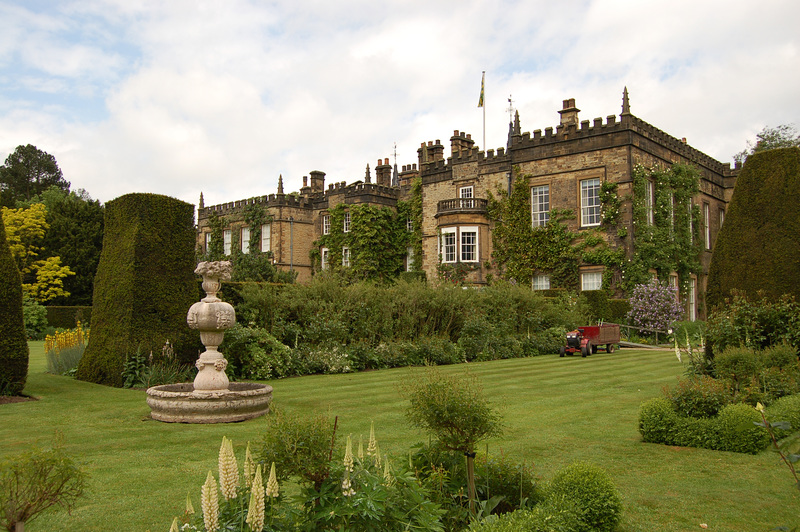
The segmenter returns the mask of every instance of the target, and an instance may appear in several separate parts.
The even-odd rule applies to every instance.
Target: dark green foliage
[[[761,297],[760,292],[769,299],[775,301],[785,294],[800,298],[800,218],[794,197],[800,188],[800,148],[782,148],[756,153],[747,158],[747,162],[737,178],[736,187],[727,211],[724,224],[717,237],[709,272],[706,299],[710,309],[722,305],[734,288],[750,298]]]
[[[586,300],[586,303],[592,322],[605,321],[610,321],[611,311],[609,301],[609,293],[605,290],[593,290],[591,291],[583,291],[580,293],[580,297]]]
[[[45,309],[47,322],[51,327],[70,329],[76,327],[78,322],[81,322],[84,326],[88,326],[91,322],[91,318],[92,306],[52,306],[48,305]]]
[[[21,278],[14,259],[10,251],[6,236],[5,227],[0,218],[0,310],[0,366],[2,370],[0,377],[0,395],[17,395],[23,391],[27,378],[29,351],[27,343],[23,311],[23,302]]]
[[[709,359],[731,346],[746,346],[756,348],[764,348],[775,344],[788,343],[800,354],[800,306],[793,296],[783,295],[777,300],[771,300],[764,295],[749,298],[738,292],[734,292],[732,298],[725,300],[725,304],[717,308],[709,317],[707,324],[707,334],[706,355]]]
[[[780,398],[766,408],[767,418],[773,422],[783,421],[789,423],[791,428],[787,429],[776,428],[776,436],[781,439],[800,429],[800,395],[791,395]]]
[[[43,450],[37,449],[12,457],[0,464],[0,527],[10,532],[24,529],[24,525],[52,506],[61,506],[69,511],[74,508],[79,498],[83,495],[86,482],[85,475],[65,453],[59,445],[51,449]]]
[[[739,163],[744,163],[748,158],[752,154],[778,148],[800,147],[800,136],[793,124],[783,124],[776,127],[765,126],[756,136],[756,143],[747,142],[747,148],[734,155],[734,160]]]
[[[680,379],[674,390],[665,386],[664,394],[672,403],[673,409],[680,415],[685,417],[708,418],[716,416],[722,408],[733,400],[729,385],[726,381],[715,379],[705,375],[703,375],[687,379]]]
[[[123,365],[126,357],[139,351],[159,353],[167,340],[171,343],[178,361],[182,363],[193,363],[200,347],[199,335],[187,327],[186,316],[189,308],[196,301],[197,285],[195,274],[193,206],[169,197],[152,194],[129,194],[109,202],[106,207],[104,246],[96,278],[91,326],[92,336],[79,366],[77,375],[78,379],[121,387]]]
[[[761,421],[760,414],[751,406],[744,404],[729,404],[722,408],[715,418],[696,418],[679,416],[668,399],[658,396],[642,404],[639,416],[639,430],[644,442],[693,447],[756,454],[768,446],[770,436],[752,423]]]
[[[549,484],[547,497],[557,502],[562,501],[568,501],[574,505],[578,513],[580,526],[573,530],[580,531],[612,531],[618,523],[622,509],[622,503],[620,495],[608,473],[598,466],[585,462],[576,462],[557,472]]]
[[[470,532],[574,532],[580,530],[581,524],[579,516],[579,511],[576,504],[567,500],[556,501],[552,499],[548,499],[531,509],[521,510],[498,516],[490,516],[482,521],[473,523],[469,528]]]
[[[605,321],[616,323],[624,323],[628,314],[631,309],[630,304],[628,299],[608,299],[608,315]]]
[[[6,159],[4,165],[0,166],[0,204],[9,207],[15,207],[17,201],[24,201],[42,193],[50,187],[55,186],[65,191],[69,190],[70,183],[63,179],[63,175],[54,157],[30,144],[24,146],[20,145]]]

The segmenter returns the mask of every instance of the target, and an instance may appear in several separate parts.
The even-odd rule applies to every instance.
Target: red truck
[[[560,348],[560,356],[563,357],[567,354],[571,355],[580,351],[582,358],[597,352],[598,348],[604,348],[609,353],[613,352],[616,344],[620,343],[620,326],[617,324],[607,323],[594,326],[584,326],[566,334],[566,345]]]

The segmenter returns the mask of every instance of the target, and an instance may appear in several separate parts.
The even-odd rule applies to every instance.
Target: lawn
[[[781,525],[799,524],[800,494],[776,454],[766,451],[756,456],[641,443],[637,423],[639,405],[674,382],[684,369],[670,351],[625,350],[611,354],[601,353],[588,358],[548,356],[443,367],[444,372],[471,372],[479,377],[489,398],[503,413],[506,429],[502,437],[489,441],[489,453],[506,453],[534,464],[540,478],[545,479],[574,460],[590,460],[609,471],[623,496],[624,510],[621,532],[700,530],[703,523],[715,531],[765,531]],[[39,401],[0,405],[0,458],[32,446],[50,444],[56,431],[63,433],[66,450],[84,465],[89,475],[89,493],[71,516],[53,510],[26,526],[27,531],[167,531],[174,515],[180,514],[188,491],[199,509],[199,490],[209,469],[214,469],[222,436],[230,437],[241,460],[247,440],[256,443],[264,429],[264,419],[224,425],[165,424],[151,420],[143,391],[115,389],[46,374],[42,342],[32,342],[27,392]],[[382,450],[401,460],[410,446],[427,438],[406,423],[397,383],[425,369],[413,368],[324,376],[313,376],[273,381],[275,404],[289,411],[320,411],[339,416],[340,447],[346,434],[367,434],[372,420]]]

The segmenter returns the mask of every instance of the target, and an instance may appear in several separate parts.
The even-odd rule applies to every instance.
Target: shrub
[[[763,365],[768,368],[788,369],[793,370],[798,368],[798,358],[796,350],[791,346],[785,343],[774,345],[769,347],[762,352]]]
[[[718,439],[713,449],[752,454],[756,454],[766,448],[769,443],[769,434],[753,424],[762,421],[760,414],[751,406],[744,404],[729,404],[721,410],[717,420]]]
[[[92,338],[79,365],[77,375],[79,379],[107,385],[122,386],[122,375],[125,355],[140,350],[145,353],[160,350],[166,340],[170,341],[180,362],[194,363],[200,346],[199,335],[190,330],[186,322],[187,311],[196,300],[197,281],[193,272],[196,266],[194,253],[195,235],[192,205],[169,197],[152,194],[129,194],[106,203],[103,249],[96,276],[91,326]]]
[[[34,299],[23,293],[23,312],[25,324],[25,331],[28,338],[32,340],[43,340],[49,328],[47,317],[47,308],[42,305]]]
[[[739,347],[730,347],[714,358],[714,367],[718,378],[730,380],[734,386],[734,390],[738,390],[742,388],[759,376],[762,366],[760,356],[753,350],[749,348]]]
[[[792,395],[779,398],[766,408],[767,417],[774,422],[781,421],[790,423],[791,429],[788,430],[782,429],[775,429],[777,438],[783,438],[794,432],[800,431],[800,395]]]
[[[252,327],[245,327],[238,323],[226,331],[223,343],[219,348],[229,363],[227,371],[232,377],[250,379],[260,379],[281,378],[294,375],[296,370],[293,361],[291,349],[281,343],[264,329]]]
[[[772,301],[762,294],[751,298],[733,290],[731,299],[726,299],[724,304],[717,307],[709,316],[707,321],[706,348],[708,358],[712,358],[729,347],[737,347],[742,346],[761,349],[777,344],[786,343],[794,348],[796,353],[800,353],[800,306],[793,297],[786,295]]]
[[[135,355],[126,357],[121,376],[124,388],[147,388],[161,385],[193,381],[197,372],[195,366],[184,364],[177,360],[170,344],[166,342],[158,356],[154,357],[152,352],[146,357],[139,349]]]
[[[0,310],[0,339],[0,365],[3,369],[0,378],[0,395],[17,395],[23,391],[27,378],[29,351],[26,337],[23,310],[23,302],[21,278],[6,238],[5,226],[0,218]]]
[[[597,466],[586,462],[576,462],[557,472],[551,481],[548,488],[548,498],[552,499],[557,503],[561,501],[568,501],[574,504],[578,514],[578,519],[581,526],[575,530],[599,531],[612,531],[618,523],[622,509],[622,502],[619,493],[610,477],[604,470]]]
[[[630,298],[631,309],[628,315],[629,320],[638,327],[655,330],[667,330],[675,322],[683,317],[684,311],[677,299],[677,289],[655,279],[646,284],[635,285]]]
[[[736,182],[736,187],[726,212],[725,221],[716,239],[708,276],[706,300],[710,308],[724,305],[724,299],[730,296],[734,288],[754,298],[760,292],[766,297],[776,300],[786,294],[800,297],[800,262],[786,257],[797,257],[800,253],[800,219],[790,193],[800,187],[800,148],[784,148],[766,151],[749,156]]]
[[[564,327],[556,326],[544,330],[527,336],[523,336],[520,341],[523,356],[536,356],[556,354],[564,344],[567,331]]]
[[[680,379],[674,390],[665,386],[664,394],[672,402],[672,407],[680,416],[706,418],[716,416],[723,406],[731,402],[733,398],[727,382],[704,375],[687,379]]]
[[[0,526],[8,531],[23,530],[24,525],[52,506],[58,505],[70,510],[75,507],[77,501],[83,494],[85,486],[85,475],[65,453],[59,445],[47,450],[34,450],[7,459],[0,464]]]
[[[549,498],[531,509],[519,510],[506,514],[489,516],[480,521],[473,522],[469,528],[469,532],[576,532],[584,529],[575,503],[563,499],[557,502]]]

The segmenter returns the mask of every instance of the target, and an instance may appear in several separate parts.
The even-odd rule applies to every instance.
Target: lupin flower
[[[195,511],[193,507],[189,493],[187,491],[186,503],[185,514],[187,515],[191,515],[195,514]]]
[[[378,444],[375,442],[375,446],[374,464],[377,469],[380,469],[382,464],[381,456]]]
[[[356,491],[352,487],[349,470],[345,472],[345,477],[342,483],[342,492],[345,497],[348,497],[354,495]]]
[[[260,531],[263,529],[265,517],[265,498],[260,463],[257,467],[251,486],[251,494],[246,521],[252,531]]]
[[[243,469],[243,473],[245,478],[245,486],[249,489],[251,485],[255,471],[255,463],[253,459],[250,447],[250,442],[248,441]]]
[[[239,484],[239,478],[238,465],[233,450],[231,440],[224,436],[219,454],[219,474],[220,488],[225,499],[229,500],[236,497],[236,491]]]
[[[383,475],[384,481],[384,485],[389,486],[393,483],[394,479],[393,478],[388,460],[387,460],[384,467],[384,471]]]
[[[363,440],[361,435],[359,435],[359,437],[358,454],[357,454],[359,461],[363,463],[364,459],[364,453]]]
[[[276,476],[275,462],[272,462],[269,476],[267,484],[266,492],[267,496],[275,498],[279,496],[279,485]]]
[[[346,443],[346,447],[345,454],[343,462],[348,472],[352,472],[354,469],[354,460],[352,452],[352,442],[351,437],[352,436],[348,435]]]
[[[681,362],[682,362],[681,354],[678,343],[677,337],[674,337],[674,346],[675,354],[680,363]]]
[[[377,443],[375,437],[374,426],[374,422],[371,423],[369,442],[368,441],[367,454],[369,456],[374,456],[377,451]]]
[[[201,491],[201,502],[204,524],[207,532],[216,532],[219,528],[219,516],[218,493],[216,482],[210,470]]]
[[[178,519],[179,518],[175,517],[170,528],[169,532],[180,532],[178,525]]]

